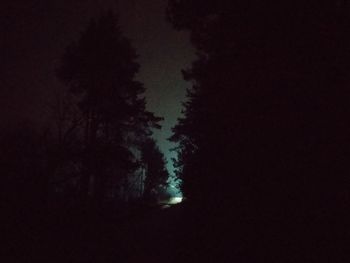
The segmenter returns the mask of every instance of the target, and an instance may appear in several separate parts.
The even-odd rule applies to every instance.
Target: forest
[[[55,73],[62,86],[56,93],[51,109],[51,122],[43,128],[33,127],[27,122],[10,131],[0,131],[1,200],[6,216],[3,224],[9,237],[7,253],[24,260],[30,256],[47,261],[72,262],[242,262],[348,262],[350,190],[350,109],[349,105],[350,29],[350,7],[348,1],[286,1],[168,0],[165,16],[174,29],[188,33],[197,56],[189,68],[179,69],[191,85],[183,102],[183,112],[168,139],[176,145],[175,173],[184,201],[176,205],[162,206],[161,202],[170,198],[167,192],[170,177],[165,158],[153,136],[166,116],[158,116],[146,108],[145,87],[135,77],[140,68],[137,52],[120,30],[117,14],[112,11],[103,12],[99,17],[91,19],[78,39],[67,46]]]

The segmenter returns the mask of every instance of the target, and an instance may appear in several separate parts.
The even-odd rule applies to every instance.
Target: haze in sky
[[[13,126],[20,119],[29,119],[40,124],[49,117],[50,105],[55,89],[61,85],[56,79],[54,70],[57,66],[66,46],[73,41],[78,39],[79,35],[86,27],[90,18],[111,7],[119,11],[121,28],[124,34],[129,38],[139,54],[140,72],[137,78],[145,84],[146,90],[147,108],[157,115],[166,118],[162,124],[163,130],[155,132],[155,137],[168,160],[168,169],[172,172],[171,156],[175,155],[168,150],[174,146],[167,139],[171,133],[171,128],[176,122],[181,113],[181,103],[185,98],[185,91],[189,84],[182,80],[181,69],[188,67],[195,56],[187,34],[175,31],[165,19],[165,7],[167,1],[159,0],[66,0],[43,0],[31,1],[9,0],[0,2],[0,28],[3,35],[1,44],[0,93],[0,104],[4,110],[0,111],[1,124],[0,129]]]
[[[155,132],[155,137],[158,141],[161,149],[166,155],[168,162],[168,168],[171,173],[173,169],[171,159],[176,153],[168,151],[175,146],[167,140],[171,134],[171,127],[175,125],[177,118],[181,115],[182,103],[185,99],[186,89],[190,85],[182,79],[181,69],[189,67],[191,62],[194,58],[194,50],[191,46],[188,34],[181,32],[175,31],[167,21],[165,15],[166,1],[162,0],[146,1],[148,0],[134,0],[132,1],[124,0],[119,2],[120,15],[122,28],[124,28],[126,34],[132,41],[140,55],[139,61],[141,65],[141,70],[138,78],[145,84],[146,90],[147,105],[148,109],[165,118],[162,130]]]

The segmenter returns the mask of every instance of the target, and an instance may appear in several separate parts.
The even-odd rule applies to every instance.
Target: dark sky
[[[138,77],[145,85],[147,89],[146,95],[148,109],[165,118],[162,131],[156,132],[155,136],[158,140],[162,149],[169,159],[169,150],[172,146],[165,139],[170,136],[170,127],[174,125],[181,111],[181,102],[185,97],[185,90],[188,84],[183,81],[180,72],[181,68],[187,67],[194,57],[193,50],[189,42],[188,35],[174,30],[165,20],[164,9],[167,1],[161,0],[119,0],[119,4],[112,0],[7,0],[0,3],[0,101],[1,108],[0,115],[1,124],[0,129],[13,126],[19,119],[29,119],[40,124],[48,117],[49,105],[56,88],[60,85],[54,75],[54,70],[66,45],[78,38],[79,34],[86,26],[90,18],[99,14],[103,10],[110,7],[120,10],[120,23],[125,35],[131,39],[140,56],[141,71]]]

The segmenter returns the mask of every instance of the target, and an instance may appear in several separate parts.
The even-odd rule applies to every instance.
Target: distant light
[[[167,205],[163,205],[162,204],[161,209],[165,209],[170,207],[170,205],[166,204]]]
[[[184,197],[174,197],[170,198],[170,199],[168,203],[169,204],[177,204],[182,202],[183,198]]]

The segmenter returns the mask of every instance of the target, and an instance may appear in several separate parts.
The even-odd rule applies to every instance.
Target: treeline
[[[168,19],[178,30],[187,30],[197,51],[197,58],[188,69],[183,70],[183,77],[192,83],[184,105],[184,116],[173,129],[172,141],[178,143],[177,173],[182,180],[182,190],[187,199],[188,217],[183,222],[184,235],[181,241],[187,254],[178,261],[241,262],[348,262],[349,215],[350,195],[350,135],[349,76],[350,54],[350,7],[348,1],[310,1],[168,0]]]
[[[136,61],[137,55],[129,40],[123,36],[119,28],[116,15],[109,10],[96,19],[92,19],[87,27],[81,34],[78,40],[69,45],[66,49],[57,70],[57,76],[63,85],[56,93],[51,108],[52,116],[49,123],[40,128],[27,124],[20,125],[1,134],[0,151],[1,187],[2,201],[8,209],[26,210],[31,213],[48,209],[61,202],[63,206],[75,206],[100,208],[109,203],[124,203],[135,200],[156,200],[158,195],[166,191],[168,176],[164,157],[152,136],[152,129],[159,129],[161,118],[146,110],[143,84],[134,79],[140,67]]]
[[[187,100],[184,105],[184,116],[173,129],[174,133],[171,140],[179,144],[178,174],[183,180],[183,191],[188,200],[216,208],[220,206],[239,214],[281,217],[286,218],[345,214],[350,201],[349,182],[350,167],[349,163],[350,135],[349,79],[350,45],[349,31],[350,25],[349,4],[345,1],[273,1],[268,3],[264,1],[224,1],[170,0],[168,4],[168,18],[177,29],[189,31],[197,53],[197,58],[189,69],[183,71],[184,78],[194,84],[188,91]]]

